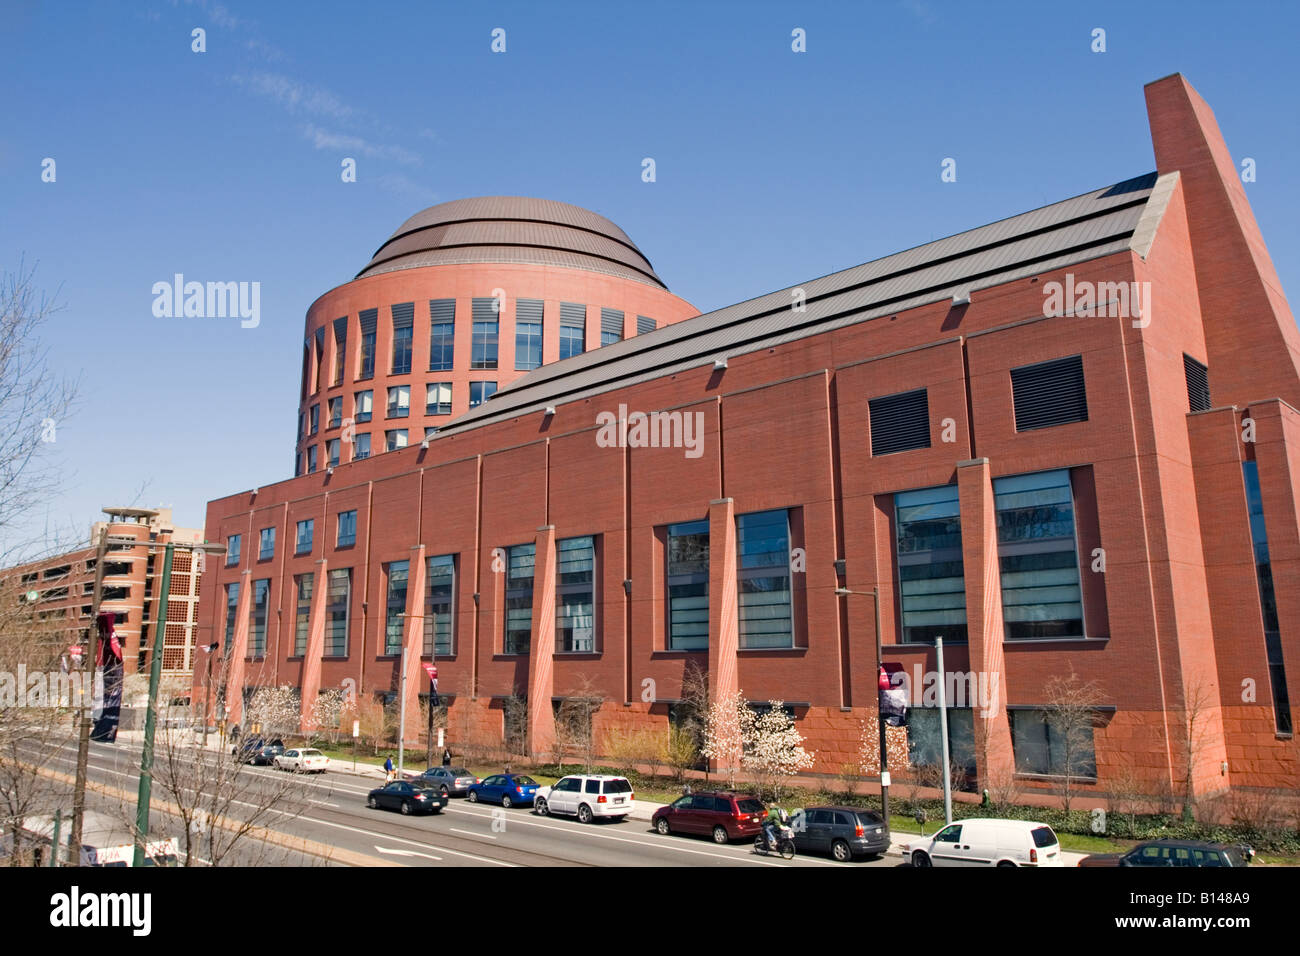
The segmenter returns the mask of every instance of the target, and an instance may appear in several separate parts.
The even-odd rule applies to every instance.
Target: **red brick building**
[[[505,695],[527,696],[527,749],[544,753],[553,735],[555,702],[592,681],[605,697],[595,728],[668,725],[689,662],[706,667],[711,689],[786,701],[824,773],[854,760],[861,718],[877,708],[873,587],[888,670],[917,677],[935,669],[935,637],[944,637],[947,671],[974,675],[978,701],[949,699],[954,751],[980,785],[1014,773],[1027,788],[1052,788],[1067,769],[1098,794],[1131,769],[1154,791],[1181,793],[1189,772],[1200,795],[1235,787],[1294,787],[1300,774],[1292,733],[1300,650],[1300,336],[1212,112],[1177,74],[1146,87],[1157,171],[699,317],[669,293],[599,216],[567,226],[591,241],[579,254],[550,234],[526,243],[558,205],[490,199],[433,208],[398,231],[359,279],[331,292],[308,311],[303,410],[356,389],[352,344],[364,310],[379,310],[374,361],[389,361],[384,329],[398,301],[417,302],[411,369],[426,367],[441,300],[454,300],[453,410],[426,442],[210,502],[205,537],[233,543],[229,561],[210,561],[200,615],[230,645],[230,687],[296,685],[307,707],[321,689],[353,682],[361,694],[396,692],[403,645],[407,649],[408,703],[427,685],[420,662],[435,659],[453,710],[499,732]],[[542,363],[470,409],[455,392],[483,358],[472,324],[540,299]],[[1050,679],[1071,674],[1094,685],[1095,725],[1080,760],[1046,716]],[[564,301],[583,304],[585,342],[594,346],[600,306],[624,313],[623,338],[557,361]],[[933,753],[938,713],[918,686],[909,729],[918,761]],[[443,225],[469,216],[512,218],[513,244],[480,224]],[[330,380],[332,322],[346,316],[342,372]],[[413,393],[442,373],[396,374],[377,383],[410,382]],[[632,336],[633,313],[659,318],[658,330]],[[503,317],[498,362],[512,368]]]

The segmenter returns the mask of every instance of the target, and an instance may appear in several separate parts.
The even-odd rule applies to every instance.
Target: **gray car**
[[[828,853],[836,860],[847,862],[858,856],[878,856],[886,852],[891,844],[888,826],[878,813],[860,808],[841,806],[808,807],[791,820],[797,850],[801,853]]]
[[[463,767],[440,766],[429,768],[416,778],[416,782],[449,796],[465,796],[469,787],[479,782],[479,779]]]

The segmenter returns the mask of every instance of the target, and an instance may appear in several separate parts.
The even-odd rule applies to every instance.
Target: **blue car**
[[[507,773],[492,775],[484,778],[481,782],[468,787],[468,802],[491,802],[498,803],[507,808],[514,806],[532,806],[540,785],[528,775]]]

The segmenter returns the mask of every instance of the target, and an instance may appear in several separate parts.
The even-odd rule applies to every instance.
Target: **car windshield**
[[[1047,826],[1036,827],[1032,831],[1032,836],[1036,847],[1042,848],[1052,846],[1058,843],[1057,837],[1052,829]]]
[[[605,794],[614,794],[630,792],[632,788],[629,782],[625,778],[606,781],[604,787]]]
[[[763,811],[762,805],[758,800],[750,798],[742,798],[736,802],[741,813],[759,813]]]
[[[513,779],[515,784],[518,786],[537,786],[537,782],[532,778],[526,775],[516,775]]]
[[[306,749],[300,752],[302,756],[323,756],[319,750],[311,749]]]

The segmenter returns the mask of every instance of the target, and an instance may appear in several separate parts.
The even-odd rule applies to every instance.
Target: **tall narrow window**
[[[1073,501],[1068,470],[1064,469],[996,479],[993,483],[997,516],[1003,611],[1006,633],[1008,640],[1084,637],[1082,602],[1076,547]]]
[[[470,396],[469,407],[472,408],[477,406],[492,396],[497,390],[497,383],[494,381],[470,381]]]
[[[226,561],[226,567],[239,565],[241,555],[241,535],[236,534],[228,536],[228,543]]]
[[[259,535],[259,560],[266,560],[274,557],[275,541],[275,527],[269,527],[260,530]]]
[[[516,304],[516,333],[515,366],[516,370],[529,370],[539,367],[542,363],[543,317],[543,300],[525,299],[517,299]]]
[[[373,409],[373,390],[364,390],[354,393],[354,422],[360,423],[372,421]]]
[[[1245,461],[1243,466],[1248,508],[1248,514],[1257,575],[1265,640],[1265,646],[1275,714],[1275,731],[1280,734],[1291,734],[1293,729],[1276,602],[1257,465],[1257,461]]]
[[[309,435],[314,435],[318,433],[319,427],[319,418],[320,408],[319,404],[313,404],[309,410],[309,418],[310,428]]]
[[[608,308],[601,308],[601,345],[605,346],[623,339],[624,313],[620,310]]]
[[[294,656],[300,657],[306,654],[309,630],[310,610],[314,580],[314,573],[309,572],[294,576],[296,596]]]
[[[431,332],[430,371],[444,371],[453,369],[454,354],[455,299],[442,299],[430,300]]]
[[[594,538],[589,536],[558,540],[556,546],[556,652],[594,653]]]
[[[964,576],[958,490],[955,485],[895,494],[895,516],[900,599],[902,611],[902,640],[906,643],[929,643],[939,636],[949,643],[966,641],[968,636],[965,607]]]
[[[377,321],[378,309],[361,310],[359,317],[361,335],[359,357],[359,370],[358,379],[371,379],[374,375]]]
[[[391,374],[409,374],[411,370],[414,308],[414,303],[392,304],[391,311],[393,329]]]
[[[248,656],[252,658],[265,657],[267,612],[268,608],[270,579],[258,579],[253,582],[253,597],[250,607],[250,624],[248,644]]]
[[[578,303],[561,302],[559,358],[563,359],[582,353],[585,349],[586,306]]]
[[[348,653],[348,625],[351,583],[351,568],[345,569],[331,569],[328,573],[328,581],[324,657],[346,657]]]
[[[326,441],[327,463],[328,467],[334,467],[340,464],[340,458],[341,440],[337,438]]]
[[[389,387],[387,391],[388,400],[387,413],[387,418],[403,418],[409,416],[410,398],[410,385],[401,385]]]
[[[534,564],[535,560],[535,543],[509,547],[507,557],[506,608],[504,646],[504,654],[524,654],[529,652],[531,637]]]
[[[453,609],[455,585],[455,563],[453,555],[442,555],[427,558],[427,567],[424,631],[424,647],[423,652],[425,656],[450,656],[453,652]]]
[[[353,460],[362,460],[369,457],[371,453],[371,437],[369,433],[362,433],[354,436],[354,445]]]
[[[452,383],[429,383],[426,388],[426,415],[450,415],[452,408]]]
[[[318,446],[312,445],[307,450],[307,457],[308,473],[315,473],[318,469]]]
[[[323,385],[325,362],[325,328],[317,328],[315,335],[315,366],[316,370],[314,391],[319,392]]]
[[[346,316],[333,321],[334,340],[334,361],[332,385],[337,386],[342,384],[345,364],[348,319]]]
[[[343,398],[339,396],[328,399],[328,428],[336,428],[340,427],[342,420],[342,412]]]
[[[224,653],[228,655],[233,646],[234,635],[237,619],[237,610],[239,598],[240,582],[232,582],[226,586],[226,622],[224,646]]]
[[[408,576],[409,570],[409,560],[391,562],[386,566],[387,590],[384,655],[392,656],[399,655],[402,651]]]
[[[490,298],[472,298],[472,311],[471,369],[496,369],[498,357],[498,332],[499,328],[498,299]]]
[[[668,559],[667,578],[669,613],[669,650],[698,650],[708,648],[709,523],[706,519],[672,525],[668,529]]]
[[[793,639],[788,516],[786,509],[737,516],[739,624],[739,644],[741,648],[793,647]]]
[[[305,554],[311,552],[313,545],[314,519],[305,519],[296,522],[296,541],[295,554]]]
[[[356,510],[349,510],[338,513],[336,547],[342,547],[355,545],[356,533]]]

